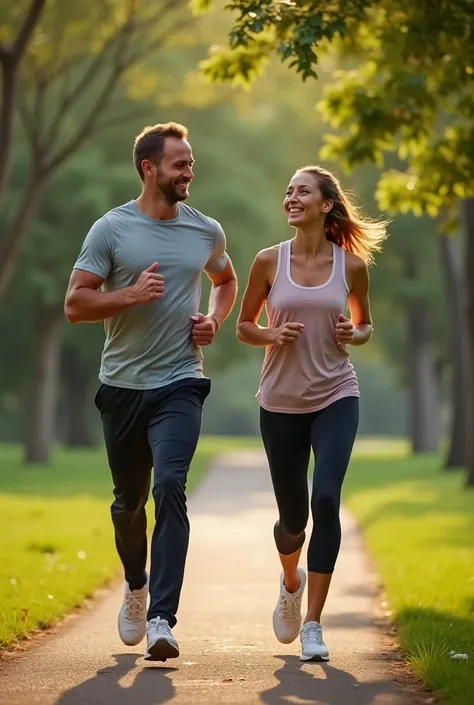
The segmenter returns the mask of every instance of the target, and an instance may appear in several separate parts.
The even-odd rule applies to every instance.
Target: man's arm
[[[137,281],[134,285],[109,292],[98,291],[105,279],[87,271],[76,269],[72,272],[66,296],[64,309],[67,320],[71,323],[88,323],[98,322],[119,314],[131,307],[141,303],[148,303],[162,297],[164,293],[164,281],[161,275],[156,274],[157,263],[155,263],[140,275]]]
[[[226,240],[225,235],[220,225],[216,223],[218,229],[214,251],[204,270],[212,284],[207,317],[200,313],[192,317],[193,324],[192,339],[195,344],[200,346],[211,344],[217,331],[233,309],[237,294],[237,277],[231,261],[226,251]]]
[[[97,322],[121,313],[130,307],[140,303],[147,303],[163,296],[164,290],[163,277],[156,272],[158,266],[156,262],[143,272],[134,285],[113,291],[103,292],[99,290],[113,269],[113,248],[111,243],[112,237],[110,226],[105,216],[94,223],[86,237],[73,270],[66,295],[64,309],[66,317],[70,323]]]
[[[229,257],[227,263],[223,270],[217,274],[206,272],[212,284],[209,305],[208,316],[216,321],[219,328],[231,312],[236,299],[238,286],[236,274]]]

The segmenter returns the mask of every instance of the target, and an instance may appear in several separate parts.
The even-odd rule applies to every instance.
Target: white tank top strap
[[[346,273],[346,251],[342,248],[336,246],[336,251],[340,251],[340,255],[341,263],[340,270],[342,277],[342,281],[345,289],[348,294],[349,292],[349,287],[347,282]]]
[[[290,241],[285,241],[280,243],[278,250],[277,268],[275,274],[274,280],[268,295],[269,297],[275,287],[281,280],[286,278],[286,264],[288,248],[289,248]]]

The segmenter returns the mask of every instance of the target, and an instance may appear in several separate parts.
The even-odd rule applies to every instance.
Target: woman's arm
[[[250,272],[247,286],[243,298],[237,325],[237,337],[240,342],[255,347],[265,347],[271,345],[283,345],[294,342],[299,336],[303,329],[303,325],[296,322],[290,322],[278,328],[269,328],[258,325],[258,321],[272,285],[276,272],[278,256],[278,248],[274,247],[260,252],[255,259]]]
[[[352,254],[346,252],[347,270],[347,278],[351,286],[348,298],[348,304],[351,316],[350,320],[341,315],[336,326],[336,335],[339,343],[357,346],[365,344],[370,340],[373,330],[369,296],[370,280],[367,266],[363,260]]]

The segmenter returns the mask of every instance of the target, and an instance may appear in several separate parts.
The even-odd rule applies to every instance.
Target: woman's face
[[[288,187],[283,204],[284,209],[287,215],[289,225],[295,227],[301,227],[325,218],[326,214],[332,209],[333,201],[324,198],[319,186],[318,181],[316,176],[307,172],[300,172],[293,177]]]

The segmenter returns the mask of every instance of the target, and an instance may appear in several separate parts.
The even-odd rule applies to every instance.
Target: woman
[[[321,618],[341,542],[339,512],[341,490],[358,427],[359,397],[358,381],[347,351],[346,345],[363,345],[369,341],[372,331],[369,297],[368,268],[386,236],[386,222],[370,220],[360,212],[331,173],[319,167],[300,168],[290,182],[284,202],[288,223],[297,231],[293,239],[260,252],[253,263],[238,322],[238,339],[248,345],[266,348],[259,391],[261,432],[268,460],[279,513],[274,535],[283,570],[280,581],[280,594],[273,618],[276,637],[283,643],[292,643],[300,632],[302,648],[301,660],[328,660],[329,654],[322,637]],[[312,448],[315,458],[311,504],[313,527],[308,549],[308,612],[301,628],[301,605],[307,574],[298,564],[304,540],[309,511],[307,472]],[[265,305],[269,327],[260,327],[257,322]],[[344,315],[349,306],[350,318]]]

